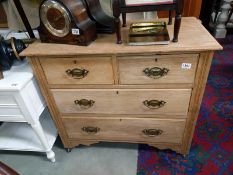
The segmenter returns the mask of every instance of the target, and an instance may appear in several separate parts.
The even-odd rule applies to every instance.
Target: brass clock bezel
[[[70,15],[66,8],[61,4],[58,2],[54,0],[47,0],[43,2],[40,8],[40,15],[41,21],[45,27],[51,34],[56,36],[59,37],[64,37],[70,33],[71,27],[71,20]],[[63,16],[65,20],[65,25],[63,29],[61,30],[54,28],[50,23],[47,18],[47,13],[50,8],[54,8],[58,10]]]

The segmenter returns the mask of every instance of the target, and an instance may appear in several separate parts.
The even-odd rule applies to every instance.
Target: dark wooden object
[[[231,9],[229,14],[228,17],[226,24],[229,22],[232,16],[233,12],[233,1],[231,1],[230,6],[231,4]]]
[[[18,173],[13,169],[8,166],[0,161],[0,175],[19,175],[19,173]]]
[[[78,45],[88,46],[91,42],[97,38],[96,30],[96,26],[94,22],[90,19],[88,15],[85,7],[82,0],[60,0],[57,2],[61,2],[64,5],[66,9],[68,9],[71,15],[71,29],[79,29],[80,33],[80,35],[76,35],[72,34],[72,31],[68,32],[70,33],[63,37],[58,37],[51,34],[46,28],[40,20],[40,23],[39,32],[41,41],[43,42],[52,43],[60,43]]]
[[[7,28],[8,25],[7,18],[5,11],[1,3],[0,4],[0,28]]]
[[[201,18],[202,23],[206,29],[210,31],[211,30],[209,25],[211,21],[211,15],[213,11],[216,11],[217,13],[217,10],[220,5],[220,0],[203,0],[202,3],[200,15],[200,20]],[[215,22],[215,19],[214,20]]]
[[[28,20],[21,4],[19,0],[13,0],[14,3],[16,8],[17,8],[18,11],[22,21],[23,21],[25,27],[28,32],[29,35],[31,39],[35,38],[35,36],[32,29],[30,24]]]
[[[1,69],[1,66],[0,68],[0,80],[4,78],[3,73]]]
[[[172,11],[175,11],[176,13],[174,28],[174,36],[172,41],[174,42],[178,42],[178,36],[181,23],[182,14],[183,10],[183,6],[184,0],[173,0],[175,1],[171,4],[164,4],[152,5],[132,6],[126,6],[125,0],[113,0],[113,5],[112,3],[113,11],[113,15],[115,18],[115,24],[117,40],[117,44],[121,44],[122,43],[121,34],[121,29],[119,16],[120,16],[121,13],[123,17],[123,26],[125,26],[126,22],[126,13],[140,12],[157,11],[169,11],[169,23],[171,23]]]
[[[184,7],[182,15],[182,17],[188,17],[190,16],[198,18],[200,17],[200,13],[202,4],[202,0],[185,0],[183,5]],[[159,11],[157,14],[159,18],[167,18],[168,16],[167,11]],[[203,0],[204,3],[207,0]],[[173,15],[174,17],[174,12]],[[209,8],[208,6],[207,8]]]
[[[106,14],[103,10],[99,1],[100,0],[85,0],[85,4],[88,11],[88,14],[90,18],[96,22],[97,32],[102,33],[114,33],[115,31],[114,22],[114,18]]]

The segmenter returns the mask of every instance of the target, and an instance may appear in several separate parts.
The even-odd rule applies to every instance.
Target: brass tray
[[[129,34],[131,36],[144,36],[155,35],[159,34],[160,35],[165,32],[166,32],[167,28],[166,30],[166,22],[141,22],[137,23],[133,23],[130,25]]]

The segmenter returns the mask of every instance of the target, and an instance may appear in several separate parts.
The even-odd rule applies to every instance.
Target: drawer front
[[[0,95],[0,106],[13,105],[17,105],[16,100],[15,102],[14,96],[6,95]]]
[[[95,114],[159,114],[182,115],[187,115],[189,102],[191,93],[191,89],[159,89],[155,90],[145,89],[104,89],[99,90],[85,89],[86,90],[81,89],[71,90],[53,89],[52,92],[54,96],[58,109],[62,114],[82,114],[86,113]]]
[[[185,126],[185,119],[173,120],[152,119],[140,118],[121,119],[119,118],[110,119],[102,118],[63,118],[63,123],[65,127],[69,138],[74,138],[90,140],[101,140],[124,141],[158,142],[181,143]]]
[[[8,107],[4,106],[0,106],[0,116],[22,116],[22,113],[19,107],[17,106],[10,106]]]
[[[120,80],[120,84],[152,84],[165,83],[163,84],[172,83],[193,83],[198,58],[197,60],[198,54],[187,54],[185,55],[172,55],[150,56],[137,56],[123,57],[119,57],[119,66]]]
[[[82,58],[45,58],[40,59],[41,64],[49,84],[114,84],[113,70],[112,68],[111,57],[96,57],[92,58],[84,57],[86,58],[80,57]]]

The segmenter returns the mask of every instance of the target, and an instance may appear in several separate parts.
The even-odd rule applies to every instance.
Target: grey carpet
[[[56,155],[56,162],[52,163],[48,161],[44,153],[30,152],[8,151],[0,151],[0,160],[13,168],[23,175],[88,175],[136,175],[137,163],[137,155],[138,153],[136,144],[118,143],[103,143],[95,144],[89,147],[85,146],[80,146],[75,148],[68,154],[63,147],[59,138],[54,145],[53,149]]]

